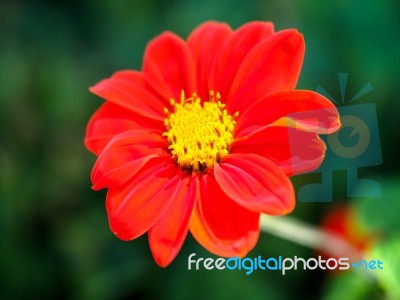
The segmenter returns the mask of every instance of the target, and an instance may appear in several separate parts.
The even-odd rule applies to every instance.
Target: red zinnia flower
[[[288,176],[316,169],[324,158],[325,145],[317,135],[331,133],[340,127],[337,110],[325,97],[310,91],[294,90],[300,72],[304,54],[304,39],[296,30],[285,30],[274,33],[273,23],[251,22],[234,31],[228,25],[215,22],[206,22],[194,30],[186,41],[169,32],[165,32],[150,42],[146,48],[142,71],[121,71],[91,87],[90,91],[108,101],[90,119],[85,140],[86,147],[99,156],[92,171],[93,189],[108,188],[106,204],[111,230],[122,240],[131,240],[147,232],[152,253],[157,263],[162,266],[168,265],[178,253],[189,230],[200,244],[212,253],[222,256],[244,256],[254,247],[258,239],[260,213],[279,215],[290,213],[295,205],[294,191]]]

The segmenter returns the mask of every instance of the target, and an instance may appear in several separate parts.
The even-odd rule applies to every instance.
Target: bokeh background
[[[383,1],[299,1],[179,0],[115,1],[107,0],[65,1],[17,1],[0,1],[0,295],[0,299],[20,299],[30,297],[41,299],[291,299],[368,299],[400,299],[398,274],[400,249],[400,195],[398,150],[400,106],[400,14],[400,2],[395,0]],[[306,55],[298,88],[314,90],[320,84],[334,97],[341,98],[337,73],[349,73],[347,92],[350,97],[369,81],[374,89],[356,102],[376,104],[383,161],[382,165],[360,168],[361,177],[373,179],[381,184],[382,196],[378,198],[348,198],[346,194],[346,170],[333,172],[334,201],[321,203],[299,202],[292,216],[317,227],[339,203],[355,211],[353,223],[358,223],[379,239],[373,243],[367,255],[384,260],[386,270],[371,276],[358,272],[295,271],[283,276],[273,271],[258,271],[248,276],[240,271],[187,271],[187,257],[191,252],[204,257],[211,256],[189,236],[177,259],[166,269],[158,268],[151,257],[146,235],[132,242],[121,242],[109,231],[105,209],[105,191],[91,191],[90,170],[96,158],[83,147],[86,122],[103,101],[88,92],[89,86],[121,69],[140,69],[145,46],[149,40],[164,30],[171,30],[184,37],[198,24],[209,19],[225,21],[235,28],[250,20],[269,20],[274,22],[276,29],[297,28],[303,33],[306,41]],[[250,256],[316,257],[317,252],[264,232]],[[293,178],[296,188],[308,180],[318,179],[314,174]],[[351,232],[353,225],[346,225]]]

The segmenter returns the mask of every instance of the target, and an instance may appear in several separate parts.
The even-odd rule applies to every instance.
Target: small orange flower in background
[[[111,230],[122,240],[132,240],[147,232],[152,253],[157,265],[164,266],[170,264],[180,250],[189,230],[198,242],[209,251],[220,256],[244,256],[256,245],[259,235],[259,214],[281,215],[290,213],[295,207],[294,191],[289,176],[317,169],[324,158],[325,146],[317,134],[328,134],[340,128],[338,112],[330,101],[313,91],[294,90],[300,73],[305,47],[302,35],[295,30],[274,31],[273,24],[266,22],[250,22],[234,31],[226,23],[206,22],[195,29],[185,41],[170,32],[163,33],[149,43],[145,52],[142,71],[121,71],[91,87],[90,91],[106,100],[89,122],[85,139],[86,147],[98,156],[91,176],[94,190],[108,188],[106,206]]]
[[[379,235],[376,233],[367,231],[362,225],[358,217],[354,207],[348,204],[339,204],[341,205],[336,205],[331,209],[328,212],[324,217],[321,224],[322,230],[341,239],[354,249],[355,257],[351,259],[357,260],[364,258],[367,253],[371,250],[375,242],[379,239]],[[321,254],[326,257],[330,257],[333,255],[339,257],[338,253],[334,253],[334,249],[330,249],[333,253],[325,251]],[[351,256],[349,251],[342,251],[341,256]]]

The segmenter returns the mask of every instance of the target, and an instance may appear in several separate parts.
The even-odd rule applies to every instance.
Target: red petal
[[[125,80],[128,82],[134,82],[138,84],[143,87],[146,85],[143,74],[141,72],[132,70],[122,70],[115,73],[114,73],[112,77],[115,79]]]
[[[197,186],[195,178],[191,178],[187,175],[180,180],[178,190],[169,208],[165,212],[158,222],[149,231],[149,241],[151,250],[154,258],[158,265],[165,267],[171,263],[181,249],[188,232],[190,218],[192,214],[193,209],[197,193]]]
[[[324,158],[326,148],[324,142],[314,133],[305,132],[294,128],[280,127],[268,127],[263,130],[253,135],[249,136],[245,139],[234,141],[231,145],[231,153],[253,153],[265,157],[273,162],[289,176],[312,171],[318,168],[322,162]]]
[[[131,240],[141,235],[151,228],[155,224],[170,205],[174,198],[179,183],[180,175],[175,164],[169,156],[162,158],[156,158],[151,161],[130,181],[124,186],[117,188],[110,188],[107,194],[106,205],[111,231],[123,240]]]
[[[112,103],[106,102],[97,110],[91,118],[88,124],[84,141],[87,148],[98,156],[109,141],[117,135],[123,132],[131,130],[138,130],[138,129],[161,134],[165,129],[164,124],[161,122],[146,118]]]
[[[247,107],[256,101],[269,94],[280,91],[291,90],[295,88],[299,76],[304,55],[304,40],[301,34],[294,30],[285,30],[277,33],[266,39],[253,48],[243,61],[232,84],[229,95],[227,97],[227,108],[231,114],[237,111],[244,112]]]
[[[274,31],[273,24],[268,22],[253,21],[255,22],[250,22],[241,27],[236,30],[221,48],[219,52],[212,71],[210,74],[209,85],[211,89],[221,93],[223,100],[227,97],[233,81],[241,64],[251,49],[261,41],[272,35]]]
[[[151,41],[148,45],[145,52],[143,68],[143,72],[147,83],[164,99],[168,102],[171,97],[179,100],[182,89],[189,95],[196,91],[196,74],[193,59],[187,45],[182,39],[170,32],[165,32]]]
[[[241,115],[239,115],[235,129],[235,137],[237,138],[252,134],[268,126],[280,126],[297,127],[301,129],[322,134],[332,133],[340,127],[339,115],[335,106],[327,99],[321,95],[311,91],[306,91],[296,90],[276,93],[268,96],[258,101],[252,105]]]
[[[232,30],[227,24],[210,21],[204,23],[195,29],[190,35],[188,39],[188,45],[192,53],[197,69],[197,93],[202,100],[207,100],[209,95],[208,81],[212,66],[216,58],[216,54],[223,44],[226,39],[232,34]]]
[[[214,172],[215,178],[224,193],[240,205],[256,212],[261,212],[273,215],[282,215],[291,212],[295,206],[295,197],[293,187],[289,179],[282,170],[281,170],[271,161],[258,155],[252,154],[231,154],[222,159],[220,163],[214,166]]]
[[[163,110],[165,103],[164,103],[150,92],[146,87],[141,73],[133,71],[124,71],[115,73],[112,77],[101,81],[89,89],[93,93],[113,103],[123,107],[145,117],[156,120],[163,121],[165,117]]]
[[[158,134],[153,134],[143,131],[128,131],[114,137],[102,152],[95,163],[91,176],[93,185],[93,189],[97,190],[108,187],[109,188],[117,187],[123,184],[138,172],[147,162],[153,158],[168,155],[166,151],[168,145],[164,137]]]
[[[205,174],[199,179],[200,195],[200,200],[196,202],[195,209],[192,216],[190,224],[190,230],[194,237],[202,246],[215,255],[224,256],[236,256],[243,257],[254,247],[257,242],[259,234],[259,214],[248,210],[237,204],[223,193],[215,179],[211,175]]]

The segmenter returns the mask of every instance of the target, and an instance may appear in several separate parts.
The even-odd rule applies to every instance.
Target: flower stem
[[[265,215],[261,215],[260,227],[263,232],[266,232],[291,241],[304,246],[327,253],[337,257],[348,257],[355,260],[363,258],[361,252],[346,241],[338,236],[322,230],[314,226],[288,216],[280,217]]]

